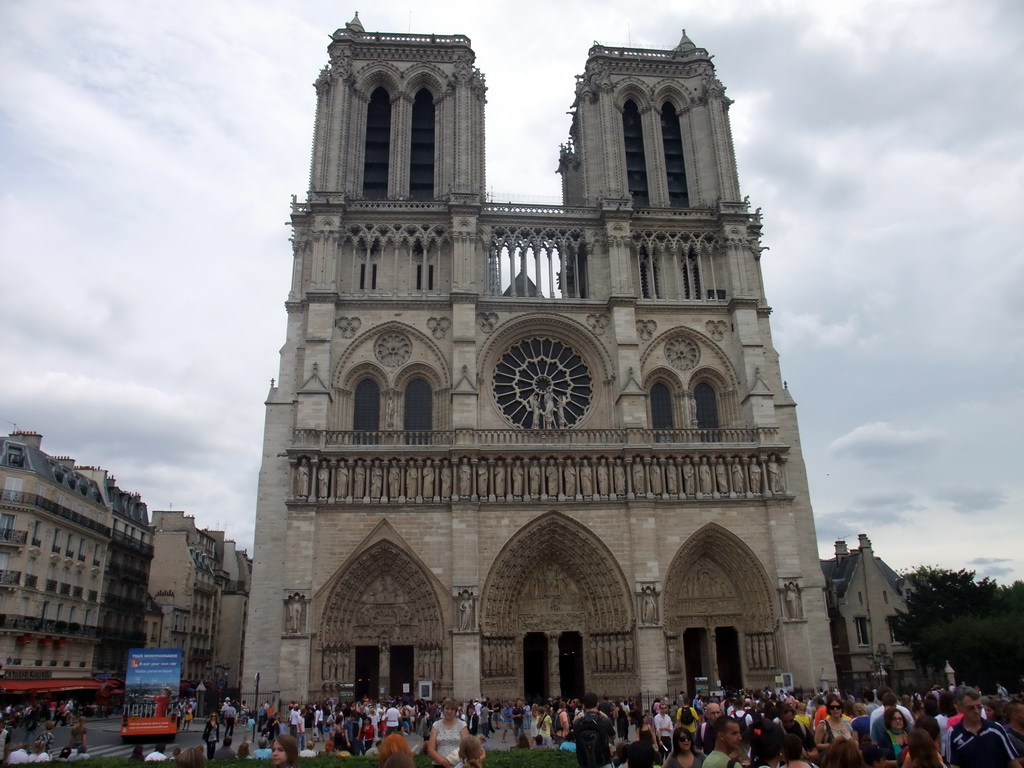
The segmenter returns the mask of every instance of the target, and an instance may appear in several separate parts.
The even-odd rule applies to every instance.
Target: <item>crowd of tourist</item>
[[[147,752],[140,744],[128,759],[155,762],[174,760],[180,768],[203,768],[207,759],[267,759],[277,768],[297,768],[297,759],[325,753],[344,756],[376,752],[381,768],[410,768],[413,753],[426,752],[436,768],[479,768],[486,748],[557,749],[575,753],[581,768],[832,768],[1024,768],[1024,699],[1009,697],[1001,686],[995,695],[983,697],[976,689],[963,686],[898,697],[891,689],[866,690],[858,697],[835,692],[801,699],[782,691],[743,692],[722,698],[663,697],[648,702],[587,695],[579,699],[538,701],[420,701],[291,703],[277,710],[271,702],[248,708],[229,699],[206,719],[199,747],[168,751],[164,743]],[[89,758],[88,721],[71,702],[51,702],[30,707],[6,707],[0,729],[7,764]],[[181,700],[182,730],[189,728],[197,702]],[[25,734],[18,744],[10,743],[15,727]]]

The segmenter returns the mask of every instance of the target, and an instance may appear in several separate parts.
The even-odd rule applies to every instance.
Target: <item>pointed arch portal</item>
[[[669,568],[664,594],[669,690],[695,690],[695,678],[704,677],[730,688],[772,686],[779,670],[776,649],[776,630],[778,623],[774,608],[774,596],[765,570],[756,554],[737,536],[718,524],[710,523],[693,534],[677,552]]]
[[[567,516],[552,511],[531,522],[509,540],[498,555],[487,578],[481,607],[482,653],[481,665],[484,688],[504,698],[520,696],[579,696],[586,690],[628,690],[631,679],[635,686],[634,612],[632,595],[621,569],[607,546],[588,528]]]
[[[322,688],[328,694],[339,691],[342,684],[353,683],[355,697],[401,694],[405,683],[413,690],[417,679],[440,679],[442,675],[443,633],[444,620],[438,596],[430,577],[421,564],[401,545],[386,539],[369,545],[344,566],[327,592],[319,628]]]

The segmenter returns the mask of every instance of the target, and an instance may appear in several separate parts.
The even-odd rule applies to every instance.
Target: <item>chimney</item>
[[[15,430],[10,433],[10,437],[15,438],[34,448],[39,449],[41,448],[42,435],[36,432],[31,431]]]
[[[57,456],[53,457],[54,461],[67,469],[72,470],[75,468],[75,461],[73,458],[66,456]]]
[[[850,554],[845,540],[841,539],[837,539],[834,543],[835,551],[835,556],[837,564],[841,562],[846,557]]]
[[[872,546],[870,540],[866,534],[861,533],[858,537],[859,544],[859,548],[862,554],[872,554]]]

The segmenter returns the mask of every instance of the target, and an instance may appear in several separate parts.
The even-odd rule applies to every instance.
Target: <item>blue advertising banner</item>
[[[174,711],[178,696],[181,673],[182,651],[176,648],[164,648],[162,649],[131,649],[129,652],[125,685],[125,707],[124,714],[131,717],[168,717]]]

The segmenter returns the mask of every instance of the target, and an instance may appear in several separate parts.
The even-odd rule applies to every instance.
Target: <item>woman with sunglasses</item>
[[[853,737],[852,728],[849,721],[843,719],[843,705],[838,699],[832,699],[827,706],[827,715],[818,725],[815,731],[815,742],[820,754],[827,750],[830,744],[840,737],[849,739]]]
[[[704,761],[704,755],[693,750],[693,735],[684,727],[676,727],[671,737],[672,749],[664,763],[664,768],[701,768]]]

